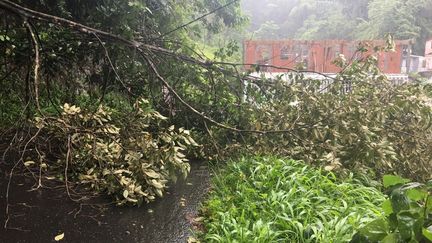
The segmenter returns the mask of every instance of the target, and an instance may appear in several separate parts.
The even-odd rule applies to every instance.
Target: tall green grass
[[[266,157],[267,158],[245,158],[230,164],[213,179],[213,190],[203,207],[206,231],[202,237],[205,242],[333,242],[348,242],[358,229],[374,219],[383,215],[380,206],[385,199],[383,194],[377,189],[365,186],[353,179],[338,180],[332,173],[311,168],[302,163],[291,160]]]

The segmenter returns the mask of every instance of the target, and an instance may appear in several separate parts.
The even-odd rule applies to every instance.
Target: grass
[[[263,158],[244,158],[239,161],[230,163],[225,169],[216,175],[213,181],[213,190],[203,207],[204,223],[206,230],[201,237],[204,242],[327,242],[349,242],[356,230],[378,217],[384,216],[380,206],[385,199],[383,194],[377,189],[365,186],[353,179],[338,180],[332,173],[312,168],[303,163],[287,159],[265,157]]]

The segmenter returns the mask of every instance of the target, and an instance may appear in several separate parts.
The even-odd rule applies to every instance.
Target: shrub
[[[432,182],[425,184],[411,182],[398,176],[390,175],[385,175],[383,181],[384,185],[387,189],[388,199],[383,203],[383,208],[387,217],[374,220],[360,230],[353,238],[352,243],[389,242],[387,243],[420,242],[432,242]]]
[[[270,157],[263,158],[244,158],[237,162],[231,163],[213,179],[213,189],[208,200],[204,205],[203,210],[206,231],[202,237],[207,242],[348,242],[357,229],[383,214],[380,205],[385,199],[379,190],[362,185],[355,179],[337,180],[332,173],[310,168],[303,163],[287,159],[281,159]]]

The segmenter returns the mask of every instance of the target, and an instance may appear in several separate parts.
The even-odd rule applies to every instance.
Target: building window
[[[402,51],[403,56],[407,56],[411,53],[409,53],[409,49],[408,45],[403,45],[402,50]]]
[[[280,55],[280,59],[285,60],[289,59],[289,48],[286,46],[282,48],[281,51]]]

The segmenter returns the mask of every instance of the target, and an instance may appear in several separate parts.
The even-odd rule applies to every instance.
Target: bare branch
[[[35,100],[38,111],[40,111],[39,92],[39,77],[40,59],[39,48],[39,44],[32,26],[31,25],[26,19],[24,23],[26,27],[29,32],[32,42],[34,51],[35,51],[34,70],[34,82]]]

